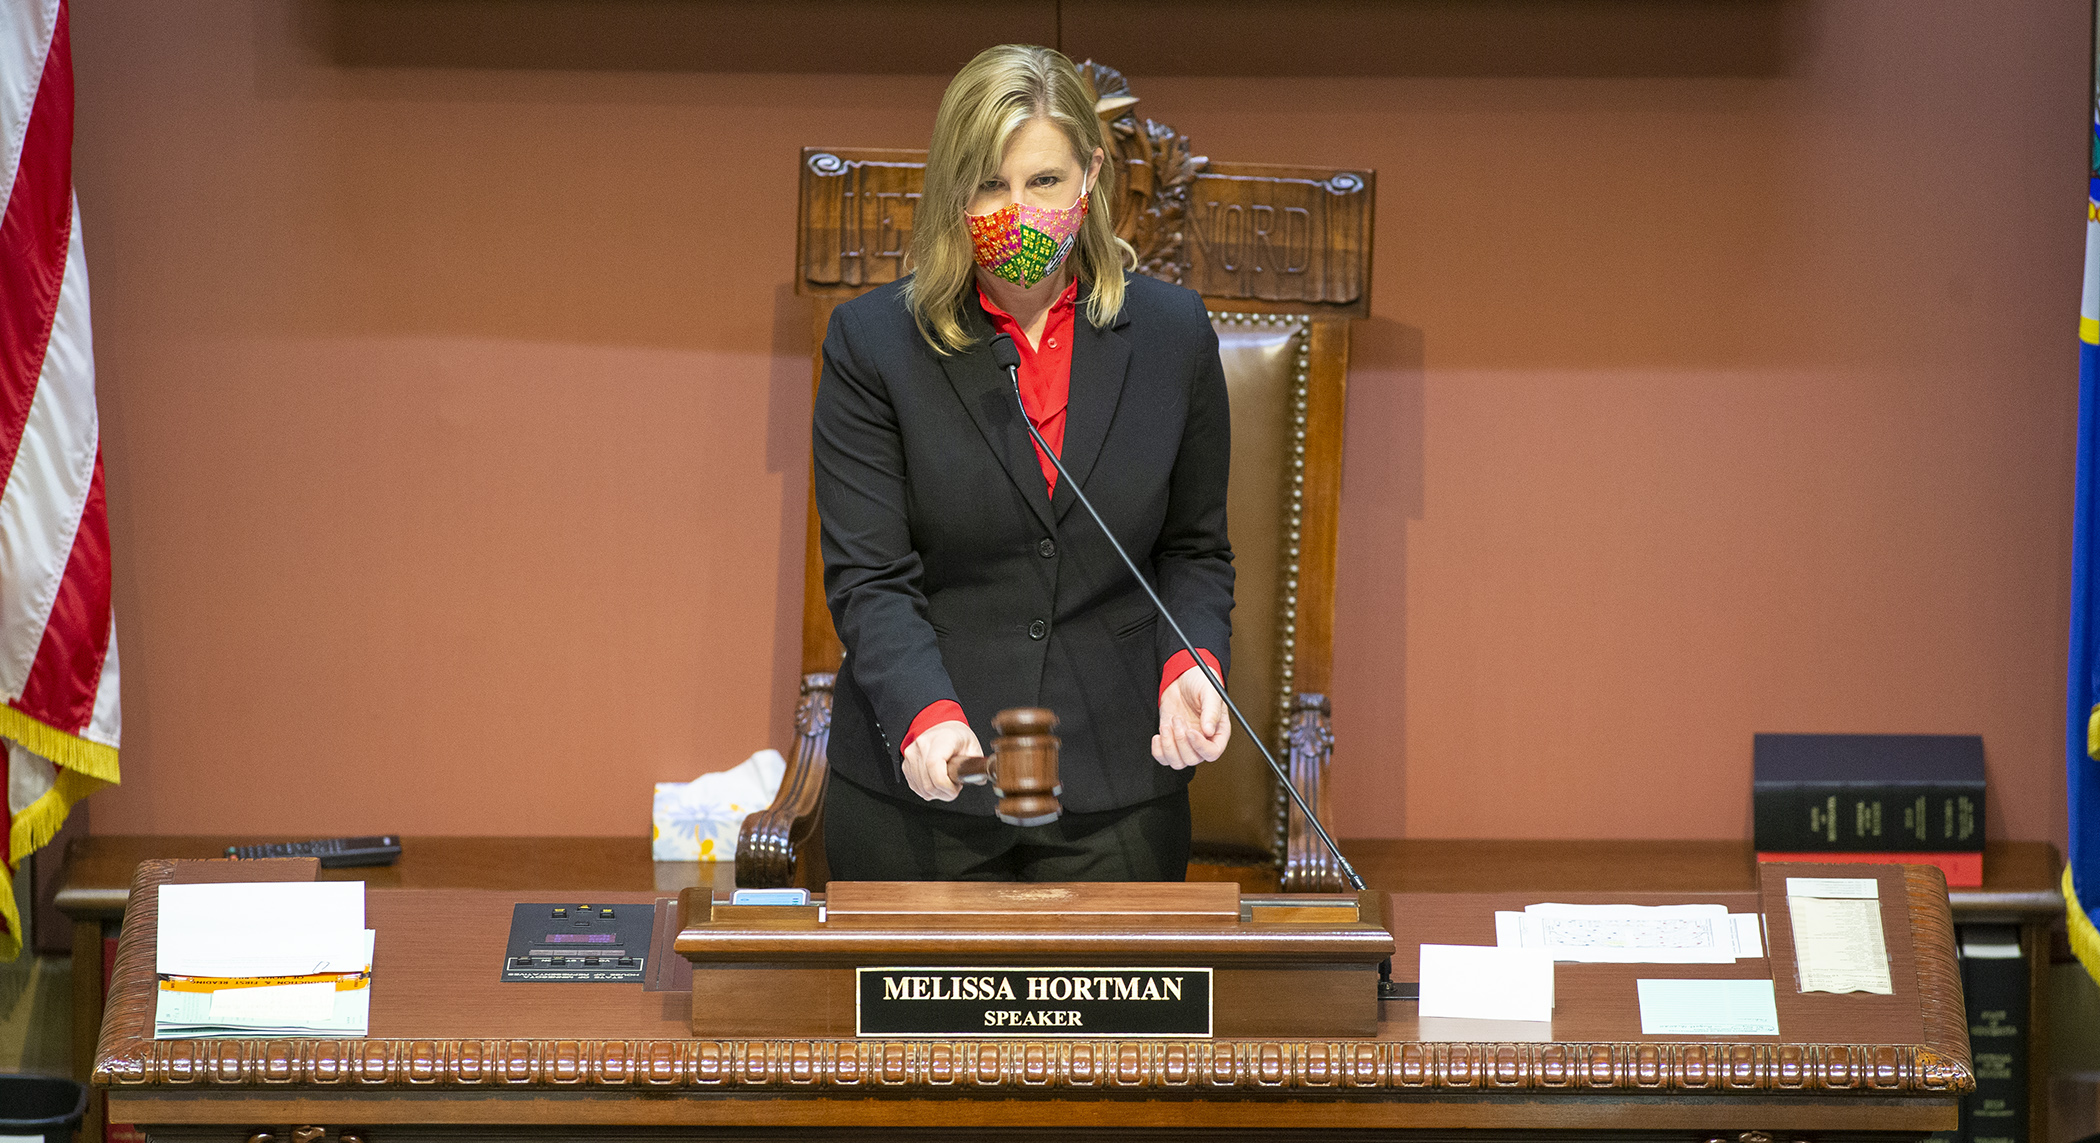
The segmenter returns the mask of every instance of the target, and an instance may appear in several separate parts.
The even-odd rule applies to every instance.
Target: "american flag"
[[[90,334],[88,283],[71,167],[74,95],[65,0],[0,0],[0,187],[6,187],[4,216],[0,216],[0,470],[7,474],[0,492],[0,738],[6,739],[9,823],[7,861],[0,869],[0,957],[13,958],[22,943],[10,877],[15,866],[57,832],[74,804],[98,787],[118,781],[118,659],[111,602],[111,567]]]

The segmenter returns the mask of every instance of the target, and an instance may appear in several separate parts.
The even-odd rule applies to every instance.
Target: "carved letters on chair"
[[[1115,204],[1116,233],[1136,248],[1140,272],[1190,287],[1209,299],[1293,304],[1317,316],[1367,317],[1374,185],[1369,171],[1219,162],[1194,154],[1189,138],[1165,124],[1135,116],[1136,101],[1120,73],[1089,61],[1080,70],[1094,86],[1121,177]],[[848,297],[902,277],[917,205],[924,151],[804,148],[798,290],[819,296]]]

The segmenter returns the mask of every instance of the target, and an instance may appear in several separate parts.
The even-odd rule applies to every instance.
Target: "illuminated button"
[[[561,907],[557,907],[552,910],[553,917],[558,918],[562,918],[567,916],[567,910]]]
[[[602,908],[600,912],[601,917],[611,918],[615,916],[613,908]]]

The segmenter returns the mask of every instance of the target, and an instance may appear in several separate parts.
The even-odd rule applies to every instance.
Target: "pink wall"
[[[1324,79],[1289,54],[1263,56],[1262,5],[1216,6],[1204,55],[1131,48],[1100,5],[1067,4],[1066,47],[1128,66],[1145,111],[1220,158],[1375,166],[1381,179],[1374,317],[1360,326],[1351,393],[1336,673],[1338,832],[1362,836],[1722,837],[1748,834],[1749,735],[1761,729],[1982,732],[1991,759],[1994,835],[2059,840],[2065,831],[2060,748],[2089,28],[2081,1],[1533,4],[1323,5],[1328,37],[1415,45]],[[956,27],[938,3],[899,4],[932,45],[888,75],[719,70],[786,65],[736,5],[613,3],[610,39],[574,48],[555,29],[592,6],[74,0],[79,186],[93,285],[126,696],[125,784],[95,797],[97,832],[645,833],[650,782],[688,777],[787,738],[797,661],[810,319],[791,289],[796,148],[806,143],[923,146]],[[654,49],[650,21],[698,37],[711,12],[757,47],[723,57]],[[1012,4],[995,24],[1040,39],[1040,5]],[[1261,76],[1204,76],[1205,59]]]

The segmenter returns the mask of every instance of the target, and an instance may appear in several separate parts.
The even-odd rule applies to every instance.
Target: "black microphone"
[[[1254,743],[1282,786],[1338,862],[1349,883],[1358,893],[1368,890],[1365,882],[1346,858],[1288,776],[1229,695],[1223,683],[1184,633],[1183,629],[1065,467],[1056,451],[1050,448],[1030,420],[1021,398],[1018,377],[1020,354],[1010,334],[1000,332],[991,339],[991,349],[997,363],[1008,371],[1022,422],[1039,449],[1051,460],[1060,477],[1100,528],[1125,565],[1221,698],[1250,741]]]
[[[1001,332],[994,335],[990,343],[991,350],[1000,367],[1008,370],[1014,385],[1018,400],[1018,371],[1021,361],[1018,348],[1010,334]],[[1025,418],[1025,405],[1022,410]]]

